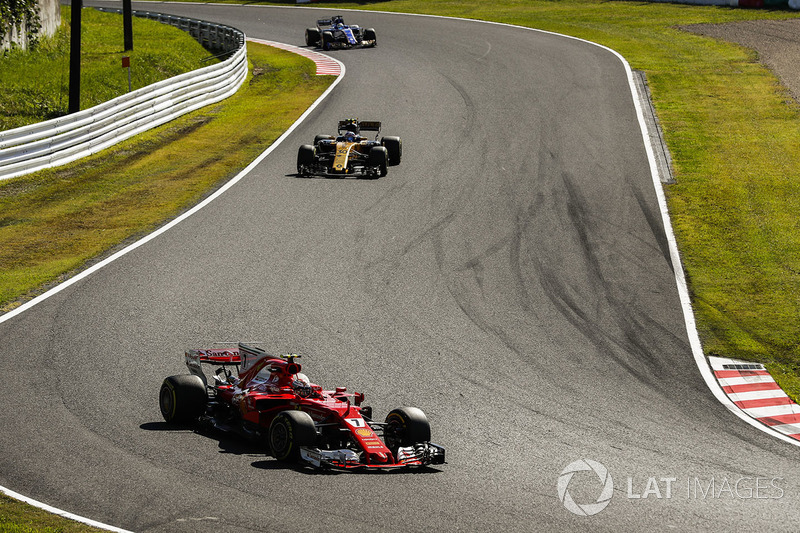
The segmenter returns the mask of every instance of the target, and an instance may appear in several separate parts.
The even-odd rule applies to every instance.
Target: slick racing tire
[[[320,43],[320,31],[316,28],[307,28],[305,31],[305,41],[307,46],[318,46]]]
[[[325,140],[334,140],[335,138],[334,136],[325,134],[319,134],[315,136],[314,141],[314,146],[316,147],[320,141]]]
[[[378,169],[378,174],[381,178],[387,174],[388,154],[386,147],[380,146],[375,146],[370,149],[369,156],[369,166],[374,167]]]
[[[402,156],[402,142],[400,137],[391,136],[381,137],[381,145],[387,148],[388,156],[388,164],[394,166],[400,164]]]
[[[298,151],[297,162],[297,171],[298,175],[309,175],[309,168],[313,166],[316,160],[315,155],[315,150],[314,146],[308,145],[301,145]]]
[[[429,442],[431,437],[430,425],[426,416],[423,411],[415,407],[402,407],[393,410],[388,414],[385,421],[384,439],[387,446],[394,454],[398,447],[410,446],[418,443]]]
[[[308,413],[297,410],[281,411],[273,420],[269,428],[268,441],[270,454],[279,461],[296,461],[300,454],[300,447],[314,445],[317,437],[315,424]]]
[[[377,42],[375,30],[372,28],[367,28],[363,30],[363,38],[362,36],[363,41],[373,41],[369,46],[376,46]]]
[[[162,384],[159,395],[159,404],[162,415],[166,422],[172,424],[193,424],[205,412],[208,399],[205,385],[200,377],[191,375],[179,375],[167,377]]]
[[[331,49],[334,42],[334,38],[332,32],[328,31],[324,31],[321,35],[321,48],[327,51]]]

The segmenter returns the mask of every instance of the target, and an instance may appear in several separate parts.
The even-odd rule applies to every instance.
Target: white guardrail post
[[[222,62],[164,80],[121,96],[89,109],[40,123],[0,132],[0,181],[71,162],[102,150],[142,132],[170,121],[184,114],[222,100],[235,93],[247,76],[248,68],[245,34],[234,28],[214,23],[157,13],[134,11],[133,15],[147,18],[175,26],[189,33],[206,48],[230,57]],[[104,9],[100,10],[121,13],[119,9]]]

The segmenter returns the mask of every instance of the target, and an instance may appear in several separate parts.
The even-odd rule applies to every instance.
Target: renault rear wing
[[[344,131],[352,131],[354,123],[357,128],[357,132],[370,131],[380,132],[381,128],[381,122],[377,121],[358,121],[354,119],[349,119],[347,120],[340,120],[338,124],[338,130],[340,133]]]

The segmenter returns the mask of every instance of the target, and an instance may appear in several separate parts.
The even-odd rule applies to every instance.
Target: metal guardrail
[[[236,92],[247,75],[248,69],[245,34],[237,29],[213,23],[169,15],[136,11],[135,15],[170,24],[190,33],[196,40],[211,50],[231,55],[225,61],[161,81],[88,109],[63,117],[6,131],[0,132],[0,180],[7,179],[68,163],[100,151],[135,135],[170,121],[184,114],[224,99]]]
[[[134,16],[145,18],[174,26],[188,33],[207,49],[220,52],[234,52],[246,43],[244,33],[237,29],[224,25],[172,15],[145,11],[133,11]],[[121,9],[103,8],[95,8],[101,11],[121,13]]]

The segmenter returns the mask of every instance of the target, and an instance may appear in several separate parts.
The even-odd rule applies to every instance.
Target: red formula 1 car
[[[392,410],[383,422],[373,421],[371,407],[361,405],[365,396],[361,393],[348,393],[343,386],[329,391],[309,382],[296,360],[300,355],[271,356],[259,348],[240,344],[237,349],[216,349],[188,350],[185,355],[190,374],[171,376],[164,380],[159,393],[160,409],[166,422],[178,424],[207,424],[216,429],[237,433],[263,444],[267,452],[280,461],[298,461],[322,468],[353,469],[396,469],[445,463],[445,448],[430,442],[430,426],[424,413],[416,407],[403,407]],[[214,367],[213,384],[209,384],[203,365]]]

